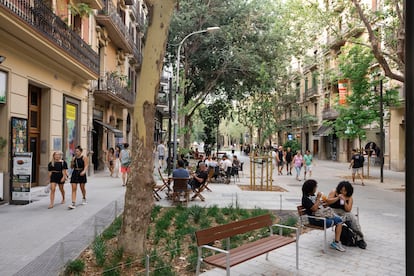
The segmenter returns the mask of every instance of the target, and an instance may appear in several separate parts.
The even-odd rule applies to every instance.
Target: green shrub
[[[154,206],[151,212],[151,221],[155,221],[156,218],[160,212],[162,208],[162,207],[158,205],[154,205]]]
[[[118,217],[117,217],[111,225],[103,231],[102,236],[103,239],[108,240],[113,238],[117,236],[118,235],[122,225],[122,217],[120,216]]]
[[[189,208],[189,212],[193,219],[193,222],[197,224],[198,224],[200,220],[203,216],[204,212],[204,208],[197,205],[194,205]]]
[[[114,267],[106,266],[102,274],[104,276],[119,276],[121,275],[120,268],[115,266]]]
[[[278,223],[284,225],[289,226],[296,226],[297,224],[297,218],[294,216],[290,216],[285,220],[287,221],[282,221]],[[286,228],[279,227],[275,227],[277,226],[273,227],[273,233],[275,234],[279,234],[279,228],[283,229],[282,230],[282,235],[288,235],[295,231],[294,230]]]
[[[81,275],[82,271],[83,273],[85,268],[85,262],[84,264],[83,260],[78,259],[71,261],[69,261],[66,265],[66,269],[65,267],[64,275],[70,276],[68,275],[73,275],[78,276],[76,275]]]
[[[212,206],[207,209],[207,215],[210,217],[215,217],[219,215],[220,215],[221,211],[220,213],[220,208],[216,205]]]
[[[283,149],[287,149],[289,147],[291,148],[291,152],[294,154],[296,154],[297,151],[301,149],[301,146],[299,141],[295,139],[293,140],[289,140],[284,144],[283,145]]]
[[[106,246],[105,242],[102,238],[101,236],[98,236],[93,243],[93,250],[96,260],[97,265],[100,267],[101,267],[105,264],[106,254]]]

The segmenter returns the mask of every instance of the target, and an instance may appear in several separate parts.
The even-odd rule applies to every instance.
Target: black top
[[[331,208],[340,209],[346,210],[345,209],[345,205],[341,205],[340,202],[340,200],[337,200],[337,201],[329,205]],[[348,200],[345,201],[348,202]]]
[[[61,174],[62,170],[64,170],[68,169],[67,162],[65,161],[57,161],[59,162],[54,162],[54,164],[51,163],[53,162],[49,162],[48,167],[48,171],[52,171],[52,173],[56,172],[60,172]]]
[[[354,154],[351,159],[354,161],[353,164],[352,168],[359,168],[363,167],[364,159],[364,157],[360,154]]]
[[[311,209],[315,203],[316,199],[316,196],[310,196],[306,197],[302,197],[302,207],[306,209],[306,214],[309,215],[313,215],[313,213]]]
[[[49,182],[54,183],[63,184],[64,182],[63,180],[62,182],[63,174],[63,170],[67,170],[68,168],[66,161],[60,161],[56,162],[49,162],[48,167],[48,171],[51,172],[50,178]]]
[[[285,159],[286,157],[286,162],[291,162],[292,160],[292,152],[286,152],[286,156]]]
[[[86,183],[87,181],[86,173],[85,175],[80,175],[80,173],[84,170],[85,166],[85,162],[84,161],[83,156],[82,156],[78,158],[75,157],[73,163],[74,165],[70,183]]]

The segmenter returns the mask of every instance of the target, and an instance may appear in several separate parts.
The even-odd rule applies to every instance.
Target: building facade
[[[355,21],[341,1],[325,1],[326,8],[334,10],[338,14],[337,29],[328,28],[318,37],[314,48],[308,50],[307,55],[299,60],[292,69],[300,77],[294,78],[292,82],[296,95],[295,101],[300,107],[294,116],[302,118],[309,115],[318,118],[315,122],[303,124],[304,121],[292,129],[300,139],[303,149],[310,149],[318,158],[346,162],[350,160],[352,149],[361,147],[367,150],[366,155],[371,147],[380,147],[381,141],[380,125],[376,123],[365,126],[366,136],[360,145],[358,139],[353,140],[339,138],[332,127],[323,125],[324,121],[335,121],[339,115],[334,106],[340,104],[345,99],[345,95],[352,92],[351,85],[348,80],[333,80],[332,75],[339,75],[338,57],[341,53],[341,46],[352,45],[352,41],[359,39],[369,44],[367,31],[361,21]],[[384,153],[384,168],[399,171],[405,170],[405,133],[404,118],[405,110],[403,90],[403,85],[396,81],[388,81],[383,90],[393,88],[399,90],[400,105],[384,111],[383,119],[384,123],[383,130],[384,134],[385,148],[379,150]],[[367,6],[373,11],[382,8],[380,1],[365,1]],[[372,163],[379,164],[379,159],[375,155],[375,151],[371,151]],[[374,22],[373,27],[380,29],[381,22]],[[376,64],[371,71],[381,71]]]
[[[13,158],[17,153],[32,152],[31,186],[44,186],[49,182],[47,166],[54,151],[63,151],[65,160],[69,161],[74,153],[75,147],[79,145],[90,158],[90,174],[105,167],[107,149],[118,144],[131,141],[132,134],[131,130],[138,75],[142,61],[142,41],[146,12],[142,1],[120,0],[96,0],[78,1],[56,0],[46,1],[36,0],[32,1],[0,0],[0,114],[0,137],[7,141],[5,147],[0,150],[0,202],[12,201],[15,182],[13,168]]]

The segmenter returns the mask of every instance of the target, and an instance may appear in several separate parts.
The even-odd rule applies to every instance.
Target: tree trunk
[[[144,57],[140,74],[138,84],[137,95],[134,108],[133,133],[131,147],[132,156],[131,171],[128,178],[122,226],[118,242],[118,246],[123,248],[126,253],[136,256],[140,256],[144,254],[145,250],[144,246],[153,203],[152,187],[154,183],[153,174],[153,141],[155,106],[155,100],[158,92],[166,45],[170,20],[173,13],[176,0],[147,0],[146,2],[149,12],[149,23],[144,50]]]

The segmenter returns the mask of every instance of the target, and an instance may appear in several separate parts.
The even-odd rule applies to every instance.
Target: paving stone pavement
[[[322,253],[323,231],[312,231],[301,235],[299,241],[299,271],[295,267],[295,244],[289,245],[270,253],[267,261],[261,256],[232,268],[232,275],[248,276],[259,275],[405,275],[405,194],[404,189],[405,181],[403,172],[384,171],[384,183],[379,182],[379,167],[370,167],[371,178],[365,181],[366,186],[355,185],[354,206],[360,206],[360,221],[368,246],[366,250],[347,247],[347,251],[342,253],[328,248],[326,254]],[[122,211],[125,188],[121,187],[121,179],[108,177],[106,172],[89,177],[87,187],[88,205],[69,211],[66,205],[55,204],[55,208],[48,210],[49,198],[43,192],[43,188],[33,189],[33,203],[24,206],[12,205],[0,205],[0,219],[2,223],[0,229],[0,276],[19,275],[56,275],[65,262],[76,257],[113,218]],[[279,211],[296,210],[296,205],[300,202],[302,181],[296,181],[294,176],[273,174],[273,184],[286,189],[286,192],[246,191],[241,189],[238,185],[250,185],[250,163],[247,156],[238,156],[245,163],[244,170],[238,181],[227,184],[209,184],[213,192],[204,191],[205,203],[198,200],[189,203],[191,205],[209,206],[214,205],[222,207],[236,204],[242,208],[259,208]],[[313,170],[313,178],[317,180],[319,190],[328,193],[340,180],[349,179],[350,172],[346,163],[316,160]],[[220,269],[212,269],[204,272],[202,276],[225,275],[225,271]],[[163,198],[158,204],[164,206],[171,206],[171,202]],[[70,185],[65,185],[66,195],[70,197]],[[328,231],[328,241],[333,238],[334,232]],[[260,174],[260,165],[256,165],[256,174]],[[56,192],[56,201],[60,202],[60,193]],[[155,180],[160,181],[158,175],[154,173]]]

